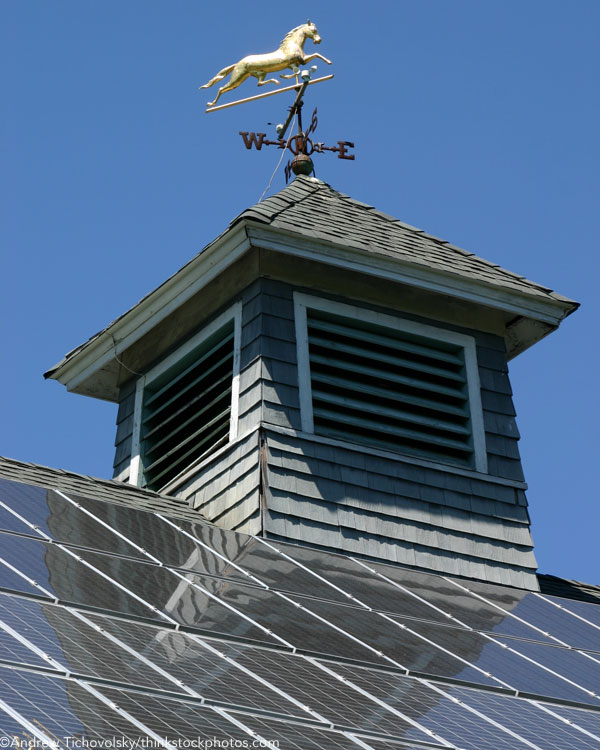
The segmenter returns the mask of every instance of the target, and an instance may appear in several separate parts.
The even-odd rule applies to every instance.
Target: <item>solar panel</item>
[[[554,646],[513,639],[500,639],[511,648],[587,690],[597,693],[600,692],[600,663],[575,650],[559,646]],[[600,705],[600,698],[595,699],[582,692],[579,697],[578,701],[594,703]]]
[[[467,750],[514,750],[519,746],[513,737],[498,727],[455,703],[447,696],[433,690],[417,679],[389,673],[383,673],[375,669],[358,667],[351,669],[343,665],[336,665],[335,669],[347,679],[373,694],[416,721],[447,742]],[[406,739],[418,740],[415,730],[408,730]]]
[[[330,603],[304,599],[301,604],[329,622],[337,624],[355,637],[382,651],[388,658],[388,662],[412,671],[468,681],[494,686],[500,682],[469,665],[477,660],[482,649],[487,643],[477,634],[457,628],[450,628],[440,625],[410,620],[390,620],[375,613],[353,607],[343,607]],[[333,653],[328,643],[320,647],[320,653]],[[417,635],[401,627],[396,622],[408,625],[412,630],[419,631]],[[448,641],[453,649],[449,652],[443,650]],[[428,643],[425,638],[434,641]]]
[[[49,666],[48,662],[25,645],[8,631],[2,628],[2,624],[0,621],[0,660],[18,664],[22,664],[48,668]]]
[[[600,744],[600,712],[563,706],[554,704],[548,704],[547,708],[592,734],[593,734]]]
[[[50,657],[67,671],[81,675],[150,687],[160,690],[181,691],[174,680],[170,682],[164,675],[111,640],[86,622],[85,615],[77,616],[64,607],[10,596],[0,596],[0,620],[27,639],[31,644]],[[37,663],[24,659],[22,663]]]
[[[101,693],[120,706],[123,710],[132,715],[156,734],[169,740],[184,739],[213,739],[222,742],[226,740],[249,741],[249,733],[228,720],[224,714],[196,703],[165,698],[113,688],[101,687]],[[236,714],[242,724],[246,715]],[[271,737],[263,737],[268,741]]]
[[[566,610],[565,615],[569,615],[569,613],[573,613],[600,628],[600,605],[571,599],[566,599],[543,594],[543,598],[558,604]]]
[[[147,605],[82,563],[77,557],[83,554],[81,550],[71,554],[57,544],[6,534],[0,534],[0,542],[1,556],[23,574],[36,581],[49,595],[65,601],[106,609],[119,611],[134,616],[158,618],[158,614]],[[115,564],[134,562],[121,558],[113,558],[95,553],[86,554],[115,561]],[[26,592],[31,591],[31,586],[22,585],[14,590]],[[4,580],[0,579],[3,587],[15,588],[4,584]]]
[[[531,592],[505,588],[478,582],[470,581],[461,583],[480,596],[509,610],[514,615],[519,617],[539,629],[538,634],[532,637],[536,640],[549,640],[539,633],[542,631],[573,647],[600,651],[600,630],[589,625],[576,618],[570,617],[552,604],[543,597]],[[516,632],[505,633],[511,635],[520,635]]]
[[[227,660],[226,656],[236,660],[239,652],[251,648],[221,641],[206,642],[186,633],[104,616],[90,615],[89,619],[122,642],[208,700],[305,717],[309,716],[305,711],[279,693],[269,689],[264,681],[253,680],[244,670],[237,668]],[[262,678],[268,680],[273,676],[262,672]],[[261,653],[272,653],[261,649],[252,649]],[[294,685],[288,687],[293,692]]]
[[[321,598],[350,602],[347,595],[336,592],[336,587],[373,609],[437,621],[446,623],[448,619],[443,613],[400,588],[375,575],[363,565],[347,557],[318,550],[289,544],[268,542],[270,546],[280,552],[279,557],[275,554],[273,558],[274,565],[270,573],[271,585],[284,590],[282,583],[286,579],[278,574],[282,558],[287,557],[317,573],[332,585],[327,586],[314,576],[312,578],[323,593]],[[406,575],[403,586],[421,593],[419,584],[422,579],[433,579],[434,577],[402,569],[402,573]],[[309,578],[307,589],[291,588],[285,589],[311,596],[311,583]],[[312,590],[316,589],[313,583]]]
[[[490,692],[473,690],[466,688],[446,688],[446,692],[492,719],[515,732],[520,736],[547,750],[583,750],[587,748],[598,748],[598,742],[574,728],[570,727],[550,714],[543,711],[532,701],[515,697],[498,695]]]
[[[50,738],[82,737],[104,741],[113,736],[121,736],[134,740],[144,734],[138,727],[126,718],[100,701],[87,691],[77,681],[14,669],[0,668],[0,699],[8,706]]]
[[[363,747],[373,747],[370,738],[357,738],[355,734],[299,725],[292,722],[267,719],[255,716],[245,716],[241,714],[230,714],[242,720],[249,728],[265,737],[278,742],[280,748],[287,750],[342,750],[357,750],[360,741],[364,742]],[[403,745],[390,744],[390,740],[386,740],[386,747],[398,748],[404,750]]]
[[[336,676],[336,663],[324,664],[301,656],[240,645],[227,644],[222,650],[239,663],[307,705],[333,724],[349,727],[354,731],[386,733],[397,736],[403,736],[406,730],[414,726],[394,712],[355,689],[348,683]],[[415,735],[423,741],[431,741],[430,735],[416,731]]]

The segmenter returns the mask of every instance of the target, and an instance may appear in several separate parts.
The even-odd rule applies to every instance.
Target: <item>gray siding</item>
[[[536,563],[529,528],[527,509],[520,502],[520,490],[510,486],[482,481],[373,454],[366,448],[350,449],[267,430],[268,491],[265,530],[267,535],[302,543],[308,543],[470,577],[475,569],[480,570],[475,577],[508,585],[535,586]]]
[[[197,473],[176,491],[176,496],[184,499],[206,519],[222,527],[251,534],[261,534],[260,501],[260,480],[259,435],[258,430],[236,441],[213,459],[204,463]]]

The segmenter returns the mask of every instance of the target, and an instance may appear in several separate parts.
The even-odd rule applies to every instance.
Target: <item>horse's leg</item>
[[[213,102],[209,102],[207,106],[215,106],[221,95],[236,88],[248,78],[250,74],[245,68],[236,70],[236,68],[233,69],[230,79],[227,84],[226,84],[220,88],[216,97]]]
[[[332,64],[332,61],[326,58],[320,54],[315,52],[309,55],[305,56],[303,64],[306,64],[312,60],[317,58],[323,61],[328,64]]]
[[[257,85],[260,86],[266,85],[268,83],[274,83],[280,86],[280,82],[276,79],[269,79],[265,80],[266,72],[264,71],[259,71],[251,74],[257,78]]]

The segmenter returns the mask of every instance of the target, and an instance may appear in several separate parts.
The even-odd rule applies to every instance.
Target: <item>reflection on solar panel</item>
[[[0,481],[0,589],[0,695],[0,733],[41,739],[75,733],[93,740],[110,736],[147,737],[168,748],[169,740],[202,736],[240,740],[259,736],[284,748],[396,748],[407,750],[430,748],[567,750],[600,746],[600,655],[582,649],[597,649],[600,619],[596,605],[434,575],[234,533],[208,525],[38,487]]]
[[[580,728],[575,726],[575,731],[551,713],[543,711],[532,701],[477,691],[466,688],[450,688],[447,692],[462,702],[517,733],[522,737],[548,750],[582,750],[586,748],[597,748],[599,743],[580,731],[576,731]]]

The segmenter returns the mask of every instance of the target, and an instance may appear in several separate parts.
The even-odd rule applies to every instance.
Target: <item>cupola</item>
[[[271,539],[340,551],[365,559],[386,561],[435,572],[532,589],[538,586],[507,362],[555,329],[578,304],[544,287],[348,197],[315,178],[300,176],[278,193],[241,213],[226,231],[160,287],[46,373],[74,392],[119,403],[114,477],[186,501],[204,517],[218,525]]]

